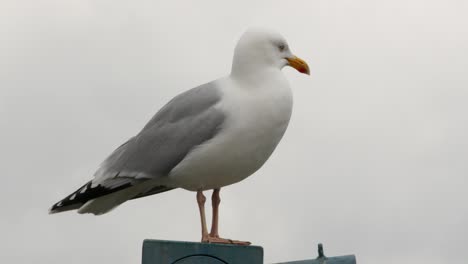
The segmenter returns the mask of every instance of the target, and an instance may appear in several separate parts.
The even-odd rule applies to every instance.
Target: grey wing
[[[163,107],[149,122],[139,134],[129,140],[114,151],[101,165],[95,175],[94,179],[52,206],[49,212],[53,213],[80,208],[87,201],[125,189],[147,180],[165,176],[195,147],[213,138],[222,127],[225,117],[223,113],[214,107],[222,98],[214,83],[209,83],[192,89],[176,97]],[[150,189],[139,193],[133,199],[166,191],[172,188],[167,186],[154,186]]]
[[[100,185],[110,188],[119,188],[120,186],[165,176],[195,147],[213,138],[222,127],[225,117],[222,112],[214,107],[220,100],[221,96],[214,83],[208,83],[192,89],[177,96],[162,108],[148,123],[138,135],[132,138],[113,152],[102,164],[92,181],[94,185]]]

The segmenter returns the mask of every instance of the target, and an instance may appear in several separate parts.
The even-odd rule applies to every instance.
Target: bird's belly
[[[220,136],[200,146],[190,153],[187,156],[181,163],[172,170],[169,176],[170,180],[175,186],[194,191],[218,188],[238,182],[244,179],[252,174],[260,168],[270,156],[281,139],[288,125],[289,116],[283,120],[274,120],[280,122],[262,122],[260,121],[243,126],[240,126],[235,129],[226,129],[227,133],[220,132]]]
[[[238,182],[249,176],[259,169],[271,155],[285,132],[290,119],[292,108],[292,94],[283,76],[279,74],[279,78],[273,78],[274,82],[265,84],[257,90],[249,90],[233,87],[225,89],[225,100],[218,106],[227,114],[224,126],[214,138],[192,150],[170,173],[168,178],[173,186],[195,191],[218,188]]]

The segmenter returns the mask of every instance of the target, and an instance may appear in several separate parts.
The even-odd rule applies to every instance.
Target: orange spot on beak
[[[294,68],[298,71],[305,74],[310,75],[310,70],[308,64],[303,60],[295,56],[291,58],[286,58],[287,62],[288,60],[288,65]]]

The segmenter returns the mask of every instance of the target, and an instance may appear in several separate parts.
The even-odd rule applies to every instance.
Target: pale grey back
[[[101,167],[95,174],[95,180],[107,186],[120,185],[139,179],[165,177],[192,149],[214,137],[221,128],[225,118],[223,113],[213,107],[220,101],[221,96],[214,83],[207,83],[180,94],[167,103],[148,123],[139,134],[132,138],[113,152],[103,163]]]

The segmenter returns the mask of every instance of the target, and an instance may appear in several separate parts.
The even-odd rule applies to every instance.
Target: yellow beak
[[[303,60],[295,56],[291,58],[286,58],[286,59],[288,62],[289,66],[293,67],[294,68],[298,71],[305,74],[310,75],[310,72],[308,64]]]

